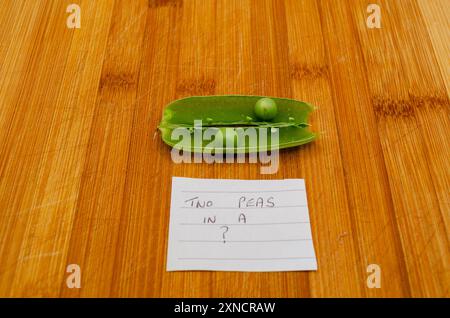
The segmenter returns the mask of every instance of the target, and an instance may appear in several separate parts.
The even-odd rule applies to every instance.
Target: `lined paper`
[[[317,264],[313,245],[304,179],[264,180],[198,179],[173,177],[170,217],[167,271],[192,270],[237,271],[290,271],[317,270]]]

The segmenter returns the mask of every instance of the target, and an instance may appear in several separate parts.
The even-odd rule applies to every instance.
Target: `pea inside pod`
[[[261,98],[256,102],[255,106],[254,111],[257,117],[263,120],[271,120],[276,117],[277,113],[277,107],[276,103],[273,99],[269,98]]]
[[[237,130],[240,136],[242,131],[252,127],[257,128],[257,142],[244,142],[242,136],[236,141],[228,144],[237,152],[256,152],[271,149],[281,149],[300,145],[316,139],[316,134],[309,130],[308,117],[314,108],[310,104],[292,99],[254,96],[226,95],[224,96],[199,96],[180,99],[169,104],[164,111],[159,128],[162,133],[162,138],[165,143],[173,147],[180,147],[179,136],[174,130],[181,128],[187,128],[193,136],[197,124],[201,123],[202,136],[209,128],[217,128],[219,132],[214,139],[218,139],[217,135],[222,136],[222,145],[219,140],[215,140],[216,150],[227,150],[226,141],[230,139],[230,131]],[[210,146],[213,139],[206,136],[201,143],[194,142],[195,138],[191,138],[190,145],[184,144],[183,148],[195,152],[202,152]],[[261,135],[262,131],[272,132],[276,131],[278,136],[276,144],[270,133],[265,137]]]

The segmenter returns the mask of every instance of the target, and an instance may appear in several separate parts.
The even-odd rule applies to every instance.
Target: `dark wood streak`
[[[372,103],[377,119],[386,118],[406,118],[414,116],[416,110],[428,107],[432,109],[449,109],[449,102],[448,98],[442,97],[436,95],[424,96],[417,96],[411,95],[406,99],[393,99],[376,96],[372,98]]]

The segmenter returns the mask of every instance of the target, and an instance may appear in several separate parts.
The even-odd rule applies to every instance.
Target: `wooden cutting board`
[[[0,212],[0,296],[105,297],[111,296],[222,297],[317,297],[344,296],[367,297],[448,297],[450,292],[449,262],[450,114],[450,8],[448,0],[285,0],[157,0],[115,1],[111,0],[29,1],[4,0],[0,2]],[[319,271],[277,273],[165,272],[171,177],[258,179],[305,178],[313,235]],[[286,97],[307,101],[319,107],[311,117],[312,129],[323,134],[312,144],[281,152],[279,172],[261,176],[258,164],[174,164],[156,129],[165,105],[178,97],[216,94],[247,94]],[[81,29],[67,28],[67,6],[75,2],[81,7]],[[381,28],[368,28],[366,22],[370,3],[381,5]],[[68,264],[78,264],[81,271],[81,289],[66,286]],[[367,288],[368,265],[376,263],[381,271],[381,288]]]

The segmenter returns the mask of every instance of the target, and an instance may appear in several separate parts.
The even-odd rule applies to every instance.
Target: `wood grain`
[[[444,297],[450,296],[449,204],[450,174],[449,154],[450,12],[447,0],[380,0],[376,1],[286,0],[135,0],[24,1],[6,0],[0,2],[0,158],[0,297]],[[208,272],[165,272],[171,176],[254,179],[304,178],[307,186],[313,236],[319,268],[316,272],[260,273]],[[168,147],[160,139],[156,130],[165,104],[184,95],[253,94],[297,98],[318,106],[311,119],[314,130],[321,132],[321,138],[312,144],[280,152],[280,170],[274,175],[260,175],[258,164],[173,164]],[[366,25],[368,4],[377,2],[382,10],[382,29],[369,29]],[[79,264],[83,283],[79,290],[66,287],[67,264]],[[382,272],[382,288],[373,290],[366,286],[368,264],[379,264]],[[81,6],[81,29],[67,29],[67,5],[75,2]]]

